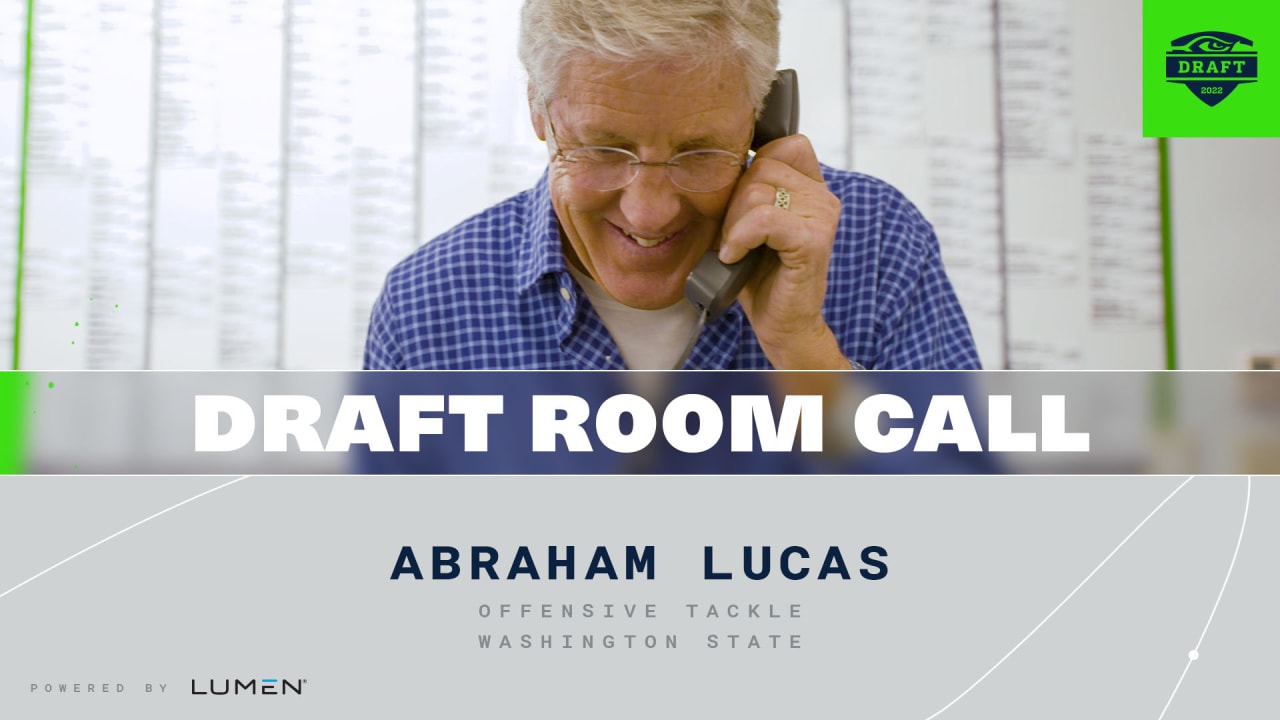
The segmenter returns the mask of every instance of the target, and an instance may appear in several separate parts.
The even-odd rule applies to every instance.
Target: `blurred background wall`
[[[390,265],[453,224],[536,181],[546,164],[545,149],[529,129],[522,71],[514,57],[519,0],[0,0],[0,363],[23,369],[341,369],[358,368],[369,308]],[[987,368],[1244,368],[1255,355],[1280,355],[1280,139],[1154,139],[1141,137],[1141,0],[783,0],[783,66],[799,70],[802,126],[827,164],[878,175],[903,189],[932,220]]]

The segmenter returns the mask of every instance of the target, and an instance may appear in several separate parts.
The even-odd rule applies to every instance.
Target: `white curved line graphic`
[[[1200,648],[1217,611],[1234,568],[1242,543],[1248,518],[1251,495],[1252,476],[1247,476],[1246,481],[1246,493],[1243,516],[1237,542],[1225,577],[1215,602],[1196,645],[1189,654],[1188,660],[1166,704],[1157,719],[1162,720],[1167,712],[1178,692],[1192,664],[1198,657]]]
[[[51,571],[89,551],[131,530],[190,502],[239,482],[253,476],[247,475],[235,479],[200,493],[157,512],[73,554],[12,587],[0,594],[0,599]]]
[[[998,668],[1033,636],[1044,625],[1081,589],[1090,581],[1092,577],[1104,567],[1107,563],[1160,509],[1195,477],[1191,475],[1177,487],[1142,520],[1087,576],[1039,623],[1009,651],[967,688],[954,699],[924,720],[933,720],[939,716],[966,696]]]

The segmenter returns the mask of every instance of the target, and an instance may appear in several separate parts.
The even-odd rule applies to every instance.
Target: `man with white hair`
[[[550,168],[535,187],[485,211],[423,246],[392,270],[372,315],[365,357],[366,368],[451,369],[722,369],[977,368],[979,363],[967,322],[945,274],[932,228],[899,192],[875,178],[821,166],[807,137],[794,135],[773,140],[751,155],[753,127],[778,66],[778,0],[527,0],[522,12],[520,56],[528,72],[531,123],[548,148]],[[684,297],[686,278],[708,250],[732,264],[760,246],[770,249],[728,311],[711,320]]]

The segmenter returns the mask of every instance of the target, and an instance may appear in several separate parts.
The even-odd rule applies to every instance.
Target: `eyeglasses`
[[[558,150],[559,144],[548,113],[547,121],[551,136],[557,147],[555,158],[568,164],[569,177],[575,184],[584,189],[605,192],[621,189],[634,181],[643,166],[665,168],[668,179],[677,187],[688,192],[712,192],[729,186],[738,179],[745,161],[744,156],[720,149],[704,149],[681,152],[664,162],[643,161],[635,154],[622,148],[591,146],[573,149],[566,152]]]

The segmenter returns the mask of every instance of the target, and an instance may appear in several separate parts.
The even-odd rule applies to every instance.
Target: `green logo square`
[[[1249,0],[1147,0],[1143,6],[1143,135],[1149,137],[1280,137],[1280,2]]]

